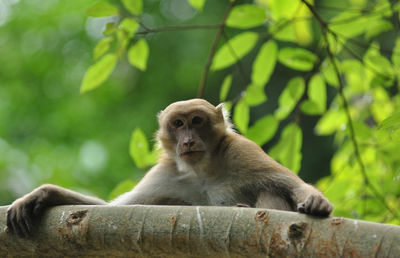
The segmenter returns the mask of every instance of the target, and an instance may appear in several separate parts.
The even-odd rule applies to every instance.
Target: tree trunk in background
[[[250,257],[286,257],[290,256],[305,257],[398,257],[400,253],[400,227],[341,218],[331,218],[321,219],[297,213],[251,208],[175,206],[59,206],[51,209],[45,214],[40,224],[39,231],[33,239],[23,239],[4,231],[7,207],[0,207],[0,257],[16,256],[94,256],[147,257],[151,256],[174,257],[204,257],[208,256],[233,257],[245,256]]]

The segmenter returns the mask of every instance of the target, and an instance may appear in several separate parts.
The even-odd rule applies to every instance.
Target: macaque
[[[132,205],[136,204],[151,205],[184,205],[241,206],[274,209],[299,212],[322,217],[330,216],[333,208],[331,204],[317,189],[301,180],[297,175],[274,160],[263,151],[257,144],[238,134],[233,130],[227,113],[222,104],[215,106],[202,99],[191,99],[193,100],[175,102],[159,113],[158,118],[160,128],[156,134],[157,139],[162,151],[158,162],[131,191],[120,196],[108,203],[100,199],[83,195],[76,192],[53,185],[43,185],[13,202],[7,213],[7,226],[9,232],[13,232],[23,237],[31,236],[35,232],[38,219],[46,208],[58,205]]]

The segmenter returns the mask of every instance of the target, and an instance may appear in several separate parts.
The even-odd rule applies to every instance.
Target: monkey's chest
[[[208,201],[207,205],[216,206],[235,206],[239,204],[245,204],[249,206],[253,206],[255,204],[248,197],[248,196],[243,195],[241,192],[236,190],[231,187],[223,186],[215,186],[217,187],[212,187],[208,188],[205,192],[206,197]]]

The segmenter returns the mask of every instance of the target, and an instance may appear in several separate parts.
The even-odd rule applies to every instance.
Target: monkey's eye
[[[173,124],[176,128],[178,128],[182,126],[183,125],[183,121],[179,119],[178,119],[174,121]]]
[[[192,122],[193,125],[200,125],[203,121],[204,120],[200,117],[198,116],[194,116],[196,117],[193,117]]]

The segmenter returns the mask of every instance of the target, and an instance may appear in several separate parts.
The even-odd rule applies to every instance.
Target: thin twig
[[[330,24],[335,24],[333,25],[341,24],[345,24],[353,21],[359,18],[369,16],[377,16],[382,15],[388,11],[391,11],[391,7],[382,5],[385,8],[383,8],[379,10],[374,10],[372,13],[372,11],[358,15],[346,18],[345,18],[339,20],[335,20],[328,23]]]
[[[143,30],[136,32],[136,34],[143,35],[151,33],[165,32],[170,31],[176,31],[193,30],[198,29],[202,30],[209,29],[216,29],[220,27],[222,25],[218,24],[214,24],[196,25],[182,25],[170,26],[166,26],[154,28],[149,28],[145,26],[144,27],[142,23],[140,24],[143,29]]]
[[[362,49],[368,50],[367,49],[370,47],[364,43],[353,38],[350,38],[342,34],[335,31],[336,36],[345,40]],[[378,50],[383,53],[391,55],[394,54],[400,54],[400,51],[395,51],[383,48],[377,47],[379,46],[372,45],[371,47]]]
[[[236,3],[236,1],[232,1],[229,6],[224,16],[220,25],[219,26],[215,37],[207,60],[201,77],[198,89],[197,96],[200,99],[203,95],[205,88],[208,75],[210,69],[211,63],[216,51],[217,45],[223,32],[225,27],[225,23],[232,9]]]
[[[369,11],[376,7],[377,6],[376,2],[375,4],[369,6],[357,8],[358,7],[351,7],[337,6],[333,6],[317,4],[313,5],[318,9],[325,9],[329,11],[344,12],[342,11],[351,12],[362,12]]]
[[[236,59],[236,63],[239,69],[239,71],[241,75],[246,88],[250,82],[250,80],[246,75],[246,73],[243,65],[240,59],[232,46],[229,41],[230,40],[229,37],[225,31],[223,34],[223,35],[229,50],[232,56]]]
[[[327,24],[322,18],[316,11],[314,7],[305,0],[301,0],[309,9],[315,16],[319,22],[321,26],[323,36],[327,45],[327,50],[329,58],[332,64],[339,83],[339,94],[342,100],[344,109],[348,120],[348,125],[350,134],[350,138],[352,142],[354,149],[355,155],[358,163],[365,183],[368,188],[372,191],[375,196],[386,208],[394,217],[400,217],[387,203],[384,196],[379,192],[371,182],[367,174],[365,166],[362,160],[357,140],[348,102],[346,97],[344,93],[344,85],[340,75],[340,72],[330,45],[328,38],[329,29],[327,28]]]
[[[352,56],[359,61],[368,69],[372,72],[378,75],[387,80],[394,80],[395,78],[387,74],[385,74],[379,71],[374,67],[367,63],[351,49],[342,42],[339,40],[336,41],[342,44],[344,49]],[[334,36],[336,36],[336,34],[334,34],[330,33]]]

